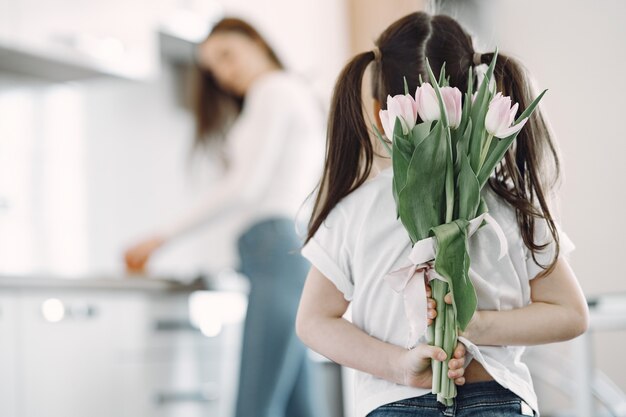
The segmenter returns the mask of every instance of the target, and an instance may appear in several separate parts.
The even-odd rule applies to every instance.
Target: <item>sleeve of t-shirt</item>
[[[553,260],[556,248],[556,244],[551,234],[546,220],[538,218],[535,222],[535,242],[538,244],[548,244],[545,248],[535,253],[534,259],[531,250],[524,246],[526,261],[526,266],[529,280],[536,278]],[[557,223],[557,231],[560,245],[559,256],[567,256],[575,249],[575,245],[567,235]]]
[[[347,301],[351,301],[354,290],[354,284],[351,273],[350,262],[350,251],[348,243],[348,224],[346,215],[342,212],[340,207],[336,206],[330,213],[310,240],[306,243],[301,252],[306,259],[325,276],[329,279],[344,296]]]

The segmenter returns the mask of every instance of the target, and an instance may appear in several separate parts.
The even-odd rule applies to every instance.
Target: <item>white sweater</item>
[[[295,218],[307,196],[314,188],[320,177],[323,164],[325,136],[325,126],[322,107],[306,84],[297,77],[282,71],[276,71],[264,75],[254,82],[246,95],[243,109],[230,131],[226,140],[226,152],[229,159],[229,167],[224,177],[199,205],[165,230],[163,234],[169,238],[180,235],[222,215],[236,215],[242,230],[258,220],[270,217],[279,217]]]

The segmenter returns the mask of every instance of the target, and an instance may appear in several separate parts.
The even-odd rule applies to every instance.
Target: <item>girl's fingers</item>
[[[463,377],[462,377],[455,379],[454,382],[456,385],[464,385],[465,383],[465,378]]]
[[[464,364],[464,360],[462,359],[451,359],[449,362],[449,368],[451,371],[462,370],[464,371],[464,367],[463,369]]]
[[[466,353],[466,349],[464,345],[462,343],[458,343],[456,347],[454,352],[453,357],[459,359],[464,357]]]
[[[429,358],[437,360],[442,361],[446,359],[446,354],[444,350],[438,347],[421,343],[416,346],[414,350],[424,359]]]
[[[445,295],[444,300],[447,304],[452,304],[452,302],[453,302],[451,293],[449,293]]]
[[[448,371],[448,377],[451,379],[457,379],[464,376],[464,370],[462,367],[461,369],[453,371]]]
[[[427,302],[427,319],[428,325],[430,325],[437,314],[436,311],[436,302],[433,298],[429,298]]]

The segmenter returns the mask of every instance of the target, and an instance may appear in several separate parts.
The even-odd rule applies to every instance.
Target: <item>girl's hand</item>
[[[437,315],[436,306],[436,301],[432,298],[432,292],[431,288],[429,284],[426,284],[426,294],[428,298],[427,305],[427,325],[430,326],[434,321]]]
[[[459,330],[458,335],[467,338],[468,340],[472,340],[472,334],[475,334],[480,331],[479,329],[481,321],[480,320],[480,311],[477,310],[474,314],[468,325],[464,331]],[[426,285],[426,290],[428,299],[427,310],[427,323],[430,327],[437,315],[436,307],[437,303],[431,296],[431,290],[430,285]],[[448,304],[452,305],[452,296],[450,292],[444,297],[444,301]]]
[[[446,353],[440,348],[424,344],[420,344],[414,348],[405,352],[401,360],[404,385],[422,388],[431,388],[432,384],[432,377],[431,358],[442,361],[446,359]],[[462,343],[458,343],[454,351],[453,359],[449,360],[449,366],[448,377],[454,380],[456,385],[463,385],[465,382],[464,374],[465,352],[465,347]]]
[[[164,239],[160,237],[152,237],[141,242],[128,249],[125,253],[125,260],[127,271],[130,273],[142,273],[145,271],[145,267],[149,259],[155,251],[165,243]]]

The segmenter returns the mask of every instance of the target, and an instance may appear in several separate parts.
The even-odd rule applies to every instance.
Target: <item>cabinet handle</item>
[[[191,324],[190,320],[180,319],[164,319],[155,321],[155,330],[160,332],[175,331],[186,331],[199,332],[199,329]]]
[[[93,318],[98,315],[98,309],[94,306],[86,303],[69,306],[58,299],[52,298],[42,302],[40,312],[45,320],[52,323],[70,319],[81,319],[85,320]]]
[[[182,403],[193,403],[206,404],[214,402],[219,399],[219,394],[215,388],[210,390],[184,391],[161,392],[156,394],[155,398],[155,402],[160,406]]]

